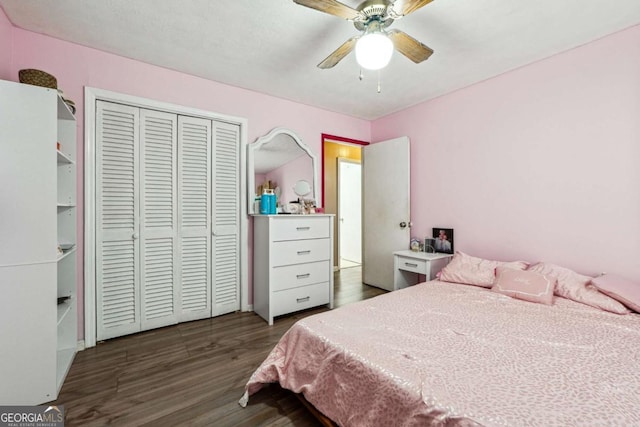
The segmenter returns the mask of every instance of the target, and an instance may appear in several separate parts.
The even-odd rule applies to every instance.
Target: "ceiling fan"
[[[394,21],[407,15],[428,4],[434,0],[366,0],[354,9],[336,0],[293,0],[298,4],[351,21],[362,34],[352,37],[339,47],[317,66],[322,69],[332,68],[345,57],[355,48],[357,61],[361,67],[371,70],[377,70],[385,67],[390,61],[394,48],[415,63],[419,63],[427,59],[433,54],[433,50],[407,34],[399,30],[386,30]]]

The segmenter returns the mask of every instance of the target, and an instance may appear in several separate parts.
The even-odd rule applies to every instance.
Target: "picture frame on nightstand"
[[[432,229],[432,236],[434,240],[434,244],[435,252],[440,253],[454,254],[454,230],[451,228],[437,227]]]

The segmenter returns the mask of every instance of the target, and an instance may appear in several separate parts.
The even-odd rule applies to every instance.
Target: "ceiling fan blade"
[[[393,42],[396,49],[402,54],[414,62],[419,63],[427,59],[432,55],[434,51],[422,43],[402,31],[394,29],[387,33]]]
[[[350,7],[335,0],[294,0],[295,3],[304,6],[329,14],[349,20],[354,20],[357,18],[361,18],[361,13],[358,11]]]
[[[393,10],[398,17],[405,16],[415,11],[433,1],[434,0],[396,0],[393,5]]]
[[[318,63],[318,68],[325,69],[332,68],[347,55],[354,49],[358,37],[352,37],[344,43],[319,64]]]

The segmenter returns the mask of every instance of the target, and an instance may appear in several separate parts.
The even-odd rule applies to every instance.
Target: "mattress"
[[[487,426],[539,425],[544,426],[593,425],[640,425],[640,314],[616,315],[558,297],[551,306],[516,300],[480,287],[432,281],[302,319],[292,326],[248,381],[242,405],[266,383],[279,382],[283,388],[300,393],[321,412],[342,426],[422,426],[426,425]]]

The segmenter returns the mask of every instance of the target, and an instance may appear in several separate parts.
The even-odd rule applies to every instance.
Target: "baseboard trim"
[[[85,345],[85,341],[83,340],[78,340],[77,345],[77,351],[82,351],[86,348]]]

